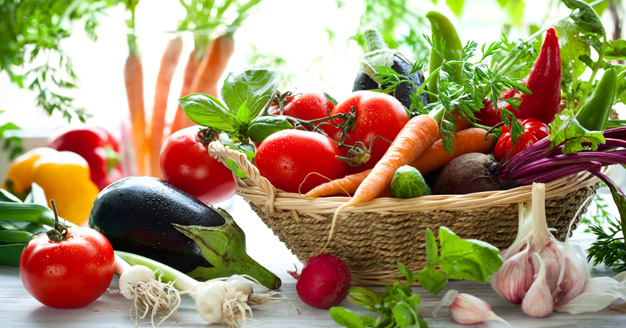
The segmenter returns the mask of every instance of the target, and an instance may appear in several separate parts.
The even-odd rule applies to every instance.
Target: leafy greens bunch
[[[489,282],[489,276],[497,272],[502,263],[502,259],[497,248],[489,244],[474,240],[462,239],[446,227],[439,227],[439,234],[440,250],[438,246],[433,233],[430,229],[426,229],[426,244],[427,262],[425,267],[415,274],[401,263],[397,264],[404,278],[403,282],[399,277],[393,285],[385,287],[385,292],[378,292],[362,287],[351,287],[348,297],[349,301],[376,313],[377,317],[367,316],[359,316],[350,310],[340,307],[331,307],[330,314],[334,321],[346,327],[354,328],[375,327],[429,327],[418,311],[420,300],[419,294],[413,294],[412,283],[419,282],[426,290],[437,295],[445,286],[449,279],[460,279],[477,281],[484,283]],[[438,266],[440,271],[436,270]]]
[[[104,10],[109,5],[108,1],[62,0],[43,1],[29,0],[0,0],[0,20],[2,24],[0,31],[0,70],[7,73],[11,81],[21,88],[26,87],[35,92],[37,105],[41,107],[49,114],[60,112],[69,122],[74,116],[83,122],[89,116],[84,109],[76,106],[72,97],[63,91],[75,88],[77,79],[71,59],[62,49],[61,42],[70,36],[74,24],[82,22],[87,35],[92,39],[96,39],[95,29]]]

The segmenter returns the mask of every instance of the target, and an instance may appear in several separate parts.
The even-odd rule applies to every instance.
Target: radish
[[[342,260],[335,256],[328,254],[319,254],[308,259],[303,267],[301,275],[296,272],[288,271],[297,280],[296,287],[298,295],[303,302],[315,308],[326,309],[339,304],[347,295],[349,290],[351,277],[350,272],[347,266]]]

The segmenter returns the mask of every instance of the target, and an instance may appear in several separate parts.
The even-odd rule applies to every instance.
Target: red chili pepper
[[[548,125],[534,118],[527,118],[520,121],[523,127],[524,131],[515,146],[513,146],[513,141],[511,138],[509,126],[503,126],[501,135],[494,149],[494,157],[498,162],[512,157],[521,151],[545,137],[549,136],[550,132]]]
[[[123,177],[122,168],[119,159],[119,143],[111,133],[102,127],[96,126],[83,126],[63,131],[56,135],[51,137],[48,142],[48,147],[54,148],[60,151],[70,151],[76,153],[81,156],[88,162],[90,171],[91,179],[98,187],[101,190],[113,182]]]
[[[545,123],[551,123],[558,112],[561,99],[561,92],[560,88],[562,75],[561,62],[558,38],[553,27],[548,29],[539,55],[528,75],[521,82],[526,84],[532,93],[530,94],[516,93],[511,89],[506,90],[499,96],[503,99],[516,97],[521,98],[521,102],[518,107],[518,111],[515,111],[511,105],[507,104],[506,108],[510,111],[518,118],[526,118],[533,117]],[[487,101],[484,108],[477,115],[480,123],[492,126],[501,121],[500,117],[500,109],[496,110],[491,102]]]

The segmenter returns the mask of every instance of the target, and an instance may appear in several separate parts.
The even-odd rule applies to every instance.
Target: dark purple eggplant
[[[389,85],[380,85],[375,73],[376,67],[381,66],[386,66],[392,68],[395,72],[407,76],[418,88],[422,85],[425,79],[422,72],[418,71],[411,74],[413,63],[401,54],[394,50],[387,47],[378,31],[374,29],[367,29],[364,33],[367,45],[367,53],[363,55],[361,62],[361,67],[355,79],[352,91],[379,89],[384,89]],[[407,109],[411,107],[411,95],[417,92],[416,87],[410,83],[404,82],[397,86],[394,95]],[[423,93],[418,96],[423,105],[428,105],[428,95]]]
[[[112,245],[114,249],[142,255],[177,269],[197,279],[205,280],[223,276],[225,274],[247,274],[257,279],[270,288],[279,288],[280,279],[249,257],[245,251],[245,235],[226,211],[204,203],[187,193],[160,179],[149,177],[127,177],[111,184],[101,191],[94,202],[89,219],[89,226],[105,235]]]

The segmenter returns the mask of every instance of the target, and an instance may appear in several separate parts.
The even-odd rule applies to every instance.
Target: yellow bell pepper
[[[67,151],[57,151],[51,148],[41,147],[29,151],[16,158],[10,165],[4,187],[19,196],[24,197],[31,187],[32,183],[36,183],[44,190],[49,206],[50,200],[54,199],[59,216],[78,225],[86,223],[93,203],[100,190],[91,180],[88,162],[78,154]]]

